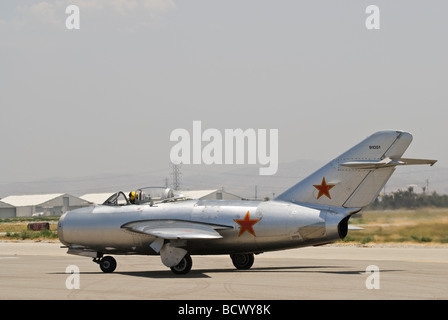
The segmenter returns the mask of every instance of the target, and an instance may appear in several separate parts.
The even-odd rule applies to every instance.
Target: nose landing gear
[[[117,265],[116,261],[113,257],[109,256],[104,256],[106,257],[98,257],[93,259],[93,262],[99,264],[101,270],[105,273],[111,273],[115,270]]]

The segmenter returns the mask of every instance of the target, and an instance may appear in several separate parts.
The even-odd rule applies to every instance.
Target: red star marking
[[[329,190],[335,186],[336,185],[327,185],[326,181],[324,176],[321,183],[321,185],[313,185],[319,192],[317,198],[318,199],[323,195],[327,196],[330,200],[331,198],[329,191]]]
[[[234,221],[240,225],[240,229],[238,237],[239,236],[240,236],[246,231],[247,231],[254,236],[256,236],[255,233],[253,229],[253,225],[259,222],[262,219],[250,219],[250,216],[249,211],[248,211],[245,216],[244,219],[234,219]]]

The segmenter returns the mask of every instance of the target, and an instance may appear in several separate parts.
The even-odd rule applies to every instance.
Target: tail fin
[[[289,202],[317,204],[350,208],[361,208],[370,204],[377,196],[394,171],[397,165],[420,164],[434,164],[437,160],[415,159],[405,159],[401,157],[412,141],[412,136],[409,132],[397,131],[380,131],[367,138],[297,184],[280,195],[275,199]]]

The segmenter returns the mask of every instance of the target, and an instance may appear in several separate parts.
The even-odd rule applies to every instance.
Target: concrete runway
[[[193,270],[185,276],[175,275],[162,264],[158,256],[115,256],[118,263],[116,271],[110,274],[104,274],[90,258],[68,255],[59,243],[0,242],[0,299],[166,299],[188,300],[205,299],[235,300],[246,299],[256,300],[327,299],[448,299],[448,247],[375,247],[331,246],[313,247],[262,254],[255,257],[253,269],[241,271],[234,268],[229,256],[193,256]],[[66,279],[74,276],[65,272],[69,264],[79,267],[79,289],[67,289]],[[379,289],[368,289],[365,282],[372,283],[372,273],[366,273],[366,267],[374,265],[380,269],[375,283],[379,285]],[[73,285],[75,281],[69,281],[69,285]]]

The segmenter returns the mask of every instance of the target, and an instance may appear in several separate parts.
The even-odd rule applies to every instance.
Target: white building
[[[116,192],[110,192],[106,193],[95,193],[85,194],[79,197],[82,199],[88,202],[90,206],[91,205],[100,205],[104,203],[107,199],[115,193]]]
[[[2,199],[2,202],[15,208],[15,216],[18,217],[38,215],[49,216],[59,216],[68,211],[87,206],[89,205],[86,201],[74,196],[67,194],[59,193],[57,194],[22,195],[9,196]]]
[[[0,201],[0,219],[8,218],[12,218],[16,217],[16,211],[15,207],[2,201]]]

